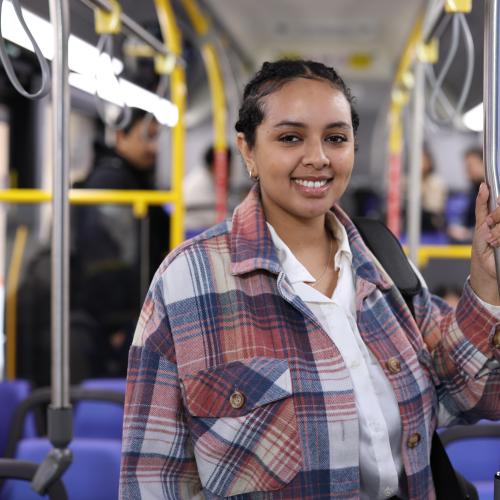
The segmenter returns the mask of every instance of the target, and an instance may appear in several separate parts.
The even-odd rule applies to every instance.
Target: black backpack
[[[413,298],[421,291],[422,287],[419,279],[409,262],[403,250],[399,241],[383,223],[377,220],[360,217],[354,217],[352,220],[365,243],[389,275],[401,293],[411,312],[414,316]],[[475,487],[454,469],[438,434],[434,432],[432,440],[430,462],[437,500],[478,500],[478,495]]]

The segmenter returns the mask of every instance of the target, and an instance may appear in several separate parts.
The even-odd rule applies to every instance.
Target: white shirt
[[[329,212],[327,222],[332,229],[338,244],[338,250],[334,258],[335,267],[339,272],[337,285],[330,299],[304,282],[312,283],[316,280],[297,259],[269,223],[268,226],[282,267],[295,292],[308,306],[339,350],[348,370],[353,384],[358,414],[360,433],[359,461],[361,481],[361,499],[386,499],[395,495],[405,498],[404,489],[400,488],[400,481],[405,477],[401,452],[401,425],[398,404],[391,385],[377,361],[361,338],[356,322],[354,277],[352,267],[352,255],[345,229],[333,214]]]

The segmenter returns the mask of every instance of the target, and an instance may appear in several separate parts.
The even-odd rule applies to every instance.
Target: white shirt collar
[[[283,240],[279,236],[271,224],[267,222],[275,248],[276,248],[278,258],[286,275],[291,283],[305,282],[312,283],[316,281],[302,263],[297,259]],[[326,223],[331,230],[338,243],[338,250],[334,258],[335,268],[340,269],[340,259],[345,256],[349,259],[349,263],[352,263],[352,253],[350,249],[347,233],[344,227],[337,218],[333,212],[326,213]]]

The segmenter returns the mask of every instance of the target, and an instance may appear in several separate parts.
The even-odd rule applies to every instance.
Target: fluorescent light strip
[[[72,86],[92,95],[95,95],[98,89],[100,98],[119,106],[123,106],[123,101],[120,96],[124,96],[128,106],[141,108],[153,114],[159,122],[170,127],[175,126],[178,120],[178,108],[166,99],[161,99],[154,94],[124,79],[119,78],[120,88],[121,94],[116,91],[116,82],[109,79],[97,82],[93,76],[84,75],[72,72],[69,75],[69,82]]]
[[[464,114],[463,118],[463,122],[465,126],[471,130],[478,132],[483,131],[484,121],[483,103],[481,103],[476,106]]]
[[[175,126],[178,120],[178,109],[173,103],[124,79],[119,78],[119,87],[109,71],[103,71],[99,81],[99,94],[101,98],[120,106],[124,105],[123,100],[130,106],[143,109],[154,114],[158,121],[163,124],[171,127]],[[109,68],[109,56],[105,54],[101,55],[102,60],[98,60],[98,52],[97,48],[77,37],[70,35],[68,49],[68,64],[71,71],[69,78],[70,85],[90,94],[95,94],[97,85],[96,81],[95,68]],[[53,34],[51,23],[27,10],[22,8],[24,18],[43,54],[48,60],[52,60],[54,55]],[[4,0],[1,27],[4,38],[28,50],[33,52],[32,46],[18,20],[10,0]],[[124,65],[119,59],[113,57],[112,66],[114,74],[118,75],[123,71]],[[107,56],[107,66],[105,60]]]

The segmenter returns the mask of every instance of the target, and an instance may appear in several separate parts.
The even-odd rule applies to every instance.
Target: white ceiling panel
[[[264,60],[289,55],[315,58],[334,65],[348,78],[358,80],[377,80],[386,81],[392,78],[400,56],[411,29],[426,3],[424,0],[307,0],[206,0],[221,21],[246,53],[258,64]]]

